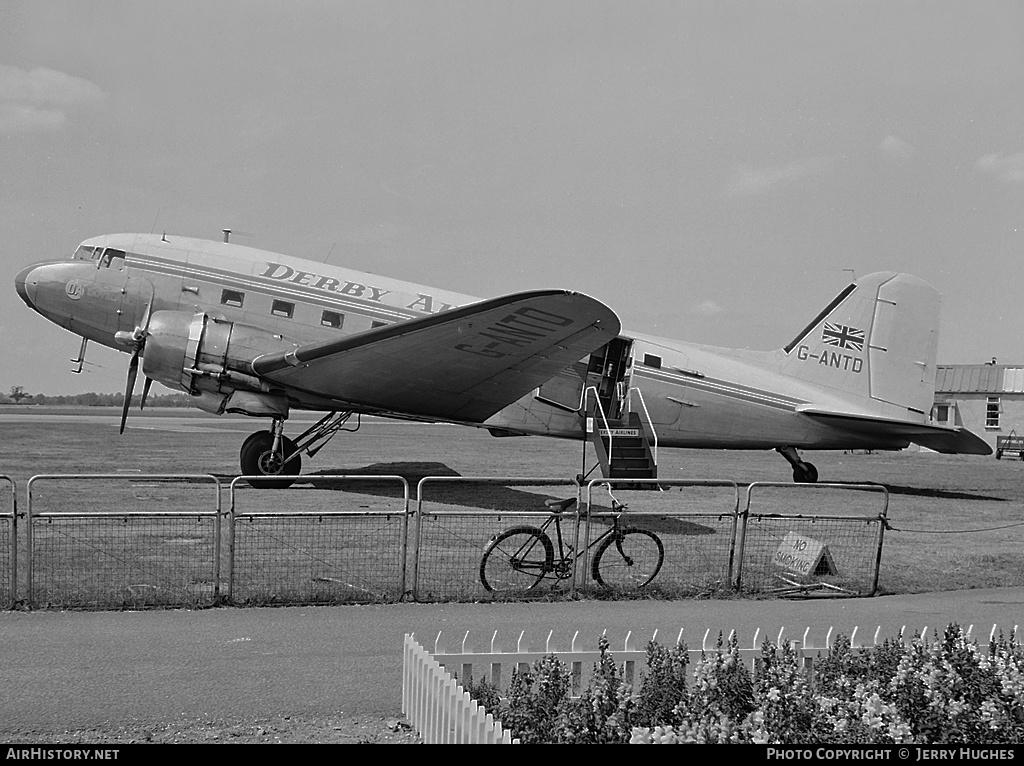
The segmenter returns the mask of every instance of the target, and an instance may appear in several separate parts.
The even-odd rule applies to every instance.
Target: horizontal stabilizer
[[[826,421],[835,426],[859,434],[875,434],[902,437],[914,443],[937,452],[948,454],[963,454],[988,455],[993,451],[990,445],[974,433],[964,428],[951,428],[932,424],[877,417],[853,413],[846,413],[798,407],[798,411],[813,418]]]

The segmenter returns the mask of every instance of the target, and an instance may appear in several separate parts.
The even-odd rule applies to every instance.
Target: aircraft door
[[[591,354],[588,368],[586,385],[595,387],[598,392],[598,398],[605,415],[609,420],[621,418],[626,406],[632,368],[632,352],[633,340],[625,338],[618,337]]]

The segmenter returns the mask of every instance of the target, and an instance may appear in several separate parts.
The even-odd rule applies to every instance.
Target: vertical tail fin
[[[905,408],[925,417],[933,402],[941,298],[936,290],[912,275],[881,272],[863,277],[847,287],[781,352],[783,374],[833,390],[840,395],[860,397]]]

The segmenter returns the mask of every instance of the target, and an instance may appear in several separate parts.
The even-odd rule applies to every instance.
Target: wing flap
[[[993,451],[990,445],[974,433],[962,427],[953,428],[926,423],[918,423],[854,413],[847,413],[809,408],[798,408],[799,412],[814,418],[827,421],[831,424],[859,434],[873,434],[899,436],[928,449],[947,454],[963,454],[988,455]]]
[[[357,406],[447,420],[479,423],[618,335],[621,326],[615,313],[601,302],[579,293],[552,290],[513,294],[332,341],[301,347],[291,352],[264,355],[252,363],[256,374],[276,385]]]

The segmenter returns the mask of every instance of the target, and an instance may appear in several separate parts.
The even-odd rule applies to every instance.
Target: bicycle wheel
[[[526,526],[509,528],[490,541],[486,546],[480,566],[480,581],[488,591],[502,593],[529,591],[537,585],[546,573],[552,570],[554,554],[551,540],[538,528]]]
[[[649,583],[659,572],[663,562],[664,550],[661,540],[652,532],[635,528],[625,528],[608,536],[595,555],[592,568],[592,577],[601,585],[606,587],[639,588]]]

